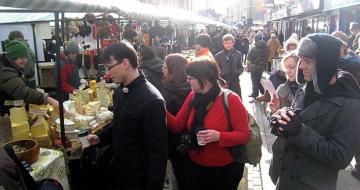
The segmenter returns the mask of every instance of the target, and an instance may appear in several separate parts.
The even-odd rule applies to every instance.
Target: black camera
[[[287,135],[283,132],[278,129],[281,127],[283,127],[283,125],[279,123],[278,122],[278,118],[274,117],[271,117],[270,120],[270,125],[272,129],[271,128],[271,133],[276,136],[283,137],[287,137]],[[290,108],[286,110],[289,111],[291,111],[295,113],[295,115],[299,115],[302,110],[299,108]],[[294,117],[292,116],[287,112],[287,116],[291,118]]]
[[[178,147],[177,146],[177,150],[180,154],[185,155],[186,155],[192,143],[191,137],[190,133],[185,132],[185,133],[182,134],[180,138],[180,143]]]

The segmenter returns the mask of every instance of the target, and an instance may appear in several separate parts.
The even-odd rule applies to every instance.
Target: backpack
[[[254,166],[256,166],[260,161],[262,156],[261,149],[262,143],[260,129],[256,122],[249,122],[250,135],[249,140],[247,144],[241,144],[233,147],[229,147],[229,150],[234,159],[237,163],[248,163]],[[229,123],[229,131],[233,131],[233,130],[230,118],[228,99],[228,96],[232,91],[228,89],[223,89],[223,104],[225,111],[228,123]],[[250,116],[248,113],[249,121],[254,119]]]

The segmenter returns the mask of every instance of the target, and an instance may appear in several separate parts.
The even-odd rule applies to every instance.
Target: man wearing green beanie
[[[25,82],[26,82],[23,72],[24,67],[27,63],[29,55],[28,48],[23,42],[15,40],[5,40],[5,49],[6,53],[0,55],[0,116],[2,116],[6,113],[9,113],[9,109],[14,106],[16,106],[15,100],[22,100],[26,103],[35,104],[44,104],[51,103],[55,109],[58,109],[58,101],[50,97],[46,94],[42,93],[27,86]]]
[[[23,72],[25,76],[26,80],[26,85],[30,87],[31,88],[36,89],[36,85],[35,68],[35,63],[36,59],[35,54],[30,48],[29,44],[28,43],[24,38],[24,36],[20,31],[16,30],[9,32],[8,39],[11,40],[16,40],[24,43],[28,48],[29,55],[27,63],[24,68]]]
[[[79,71],[76,62],[76,57],[80,54],[80,50],[78,45],[75,41],[71,41],[65,48],[64,52],[65,53],[60,56],[61,61],[60,63],[61,69],[60,73],[61,77],[60,79],[61,81],[63,94],[65,99],[68,99],[70,93],[71,95],[75,89],[78,89],[81,83],[80,82]],[[55,79],[57,76],[57,67],[55,63],[54,68],[54,70],[53,68]]]

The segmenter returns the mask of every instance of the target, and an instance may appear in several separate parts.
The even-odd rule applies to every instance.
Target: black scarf
[[[191,139],[195,148],[200,150],[200,147],[197,142],[197,138],[196,135],[198,131],[203,130],[205,129],[203,125],[204,125],[204,119],[207,113],[210,108],[211,104],[217,97],[221,91],[220,86],[216,85],[213,87],[205,94],[196,93],[192,100],[191,105],[195,110],[194,118],[192,122],[191,135]]]

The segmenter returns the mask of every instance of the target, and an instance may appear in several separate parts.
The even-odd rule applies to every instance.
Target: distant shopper
[[[230,34],[225,34],[227,35],[224,35],[222,40],[224,49],[217,54],[215,55],[215,59],[218,65],[219,65],[221,77],[225,80],[227,84],[227,88],[228,88],[236,93],[241,97],[241,91],[239,77],[240,75],[243,71],[242,61],[242,57],[241,53],[237,51],[234,47],[235,40],[234,36]]]
[[[349,42],[348,45],[351,50],[355,51],[358,48],[354,46],[355,43],[355,45],[357,44],[356,39],[357,36],[360,32],[360,24],[358,23],[353,23],[351,26],[350,30],[351,34],[349,38]]]
[[[267,68],[268,52],[265,41],[263,40],[262,39],[262,35],[256,35],[255,38],[255,45],[250,51],[248,54],[247,58],[248,60],[247,64],[248,72],[250,72],[252,84],[252,93],[248,96],[255,98],[259,95],[259,90],[262,94],[264,93],[264,89],[260,83],[260,81],[262,74],[266,69]]]
[[[210,52],[211,40],[210,36],[207,34],[199,34],[199,35],[195,37],[195,42],[194,47],[196,50],[196,57],[205,56],[213,60],[214,60],[214,57],[212,53]]]
[[[271,70],[273,59],[278,57],[279,56],[279,52],[281,48],[281,45],[275,34],[271,34],[271,38],[266,43],[269,54],[268,53],[268,58],[267,63],[268,61],[267,71],[268,73],[272,71]]]
[[[355,56],[355,54],[352,50],[348,48],[349,39],[347,35],[341,31],[335,31],[330,35],[339,39],[342,43],[340,49],[340,58],[344,58],[345,59],[352,56]]]
[[[147,80],[152,84],[160,91],[162,90],[163,86],[163,69],[164,63],[162,59],[158,57],[156,51],[153,47],[149,46],[144,46],[140,48],[138,52],[139,56],[139,61],[140,65],[139,68],[143,73]]]
[[[282,46],[283,46],[284,40],[284,33],[283,35],[282,31],[281,29],[278,35],[278,39]]]
[[[288,40],[285,41],[284,46],[285,53],[288,53],[296,49],[297,49],[298,44],[299,40],[297,35],[298,34],[295,33],[291,34],[291,35]]]
[[[271,33],[270,29],[266,29],[265,32],[265,33],[262,38],[262,41],[263,39],[266,43],[269,39],[270,40],[271,37]]]
[[[80,80],[78,67],[76,63],[77,57],[80,53],[79,47],[76,41],[71,41],[65,48],[64,54],[60,54],[60,65],[61,69],[60,74],[61,79],[60,77],[62,87],[62,91],[65,99],[69,99],[69,94],[73,94],[74,90],[79,88],[80,84]],[[55,79],[58,80],[56,77],[57,77],[57,66],[55,63],[54,67],[54,71]]]
[[[242,55],[242,59],[245,63],[246,58],[247,60],[247,55],[249,51],[250,43],[248,39],[247,38],[245,33],[243,33],[242,35],[241,33],[240,40],[240,45],[241,43],[239,50]]]
[[[27,64],[26,64],[24,69],[24,73],[26,80],[26,85],[33,89],[36,89],[36,84],[35,69],[35,65],[34,65],[36,60],[35,53],[31,50],[29,45],[27,41],[25,40],[23,35],[22,32],[18,31],[13,31],[9,33],[8,38],[10,40],[17,40],[22,42],[26,44],[28,48],[29,52],[29,56]]]
[[[211,52],[214,56],[215,55],[223,49],[223,45],[222,40],[224,34],[222,33],[220,29],[219,28],[216,32],[216,35],[213,37],[211,45]]]
[[[166,169],[168,153],[168,149],[165,102],[159,91],[149,82],[148,82],[143,74],[138,72],[138,64],[136,52],[130,43],[119,42],[121,43],[108,46],[103,53],[103,62],[106,63],[107,72],[111,74],[112,78],[115,83],[122,84],[115,90],[114,97],[114,119],[111,125],[102,131],[99,135],[89,135],[88,139],[92,145],[107,145],[111,144],[114,158],[113,167],[114,174],[112,188],[118,190],[162,190],[164,186],[165,173]]]

